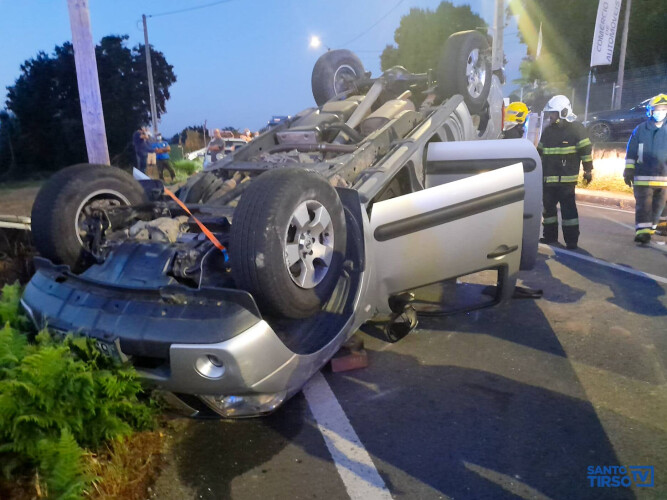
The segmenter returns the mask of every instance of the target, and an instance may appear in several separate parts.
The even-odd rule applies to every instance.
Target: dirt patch
[[[161,432],[140,432],[124,440],[115,442],[101,453],[90,457],[90,466],[92,473],[99,477],[92,485],[88,498],[103,500],[121,499],[126,500],[142,500],[148,497],[151,491],[151,486],[154,482],[162,465],[165,446],[165,434]]]
[[[33,203],[36,196],[40,188],[40,185],[33,185],[33,186],[14,188],[4,188],[0,189],[0,215],[9,215],[30,216]]]

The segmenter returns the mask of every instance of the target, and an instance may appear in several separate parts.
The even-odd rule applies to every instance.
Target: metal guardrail
[[[31,218],[26,216],[6,215],[0,215],[0,228],[10,229],[31,230]]]

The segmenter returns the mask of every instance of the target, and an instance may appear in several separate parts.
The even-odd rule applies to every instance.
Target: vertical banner
[[[540,23],[540,27],[539,31],[535,58],[537,59],[540,55],[542,47],[543,40],[542,29],[542,23]]]
[[[605,65],[610,65],[612,62],[615,42],[615,38],[618,24],[622,0],[600,0],[599,2],[591,54],[590,67]]]

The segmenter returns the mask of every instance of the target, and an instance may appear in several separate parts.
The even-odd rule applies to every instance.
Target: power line
[[[341,47],[344,47],[357,40],[366,34],[392,13],[395,9],[399,7],[405,0],[399,0],[393,7],[368,28],[357,36],[342,44],[341,43]]]
[[[205,8],[233,1],[234,0],[219,0],[217,1],[208,3],[196,6],[170,11],[154,14],[147,15],[148,18],[160,17],[175,14],[196,10]]]

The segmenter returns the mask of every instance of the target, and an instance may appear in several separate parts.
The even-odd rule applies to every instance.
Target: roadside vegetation
[[[144,393],[134,369],[130,366],[116,364],[99,353],[92,340],[69,335],[63,339],[53,338],[47,331],[31,332],[28,321],[19,310],[20,286],[4,286],[0,300],[0,437],[0,498],[28,499],[33,498],[75,499],[84,498],[145,498],[147,488],[157,470],[162,444],[162,434],[157,430],[157,406]]]
[[[190,176],[199,171],[203,168],[202,162],[198,161],[183,160],[173,161],[172,164],[174,169],[176,173],[176,182],[182,182],[186,180]]]
[[[632,194],[633,190],[625,184],[623,178],[615,175],[608,175],[596,176],[596,172],[594,169],[593,174],[593,179],[591,183],[587,185],[583,184],[582,176],[580,178],[577,187],[585,189],[618,193]]]

